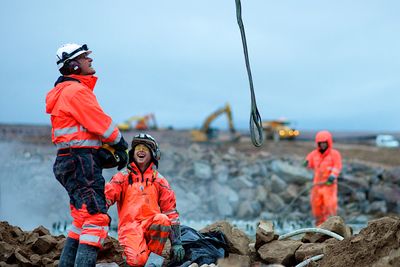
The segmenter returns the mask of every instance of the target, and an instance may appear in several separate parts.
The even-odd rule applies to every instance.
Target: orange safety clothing
[[[72,229],[68,233],[69,237],[77,240],[81,243],[101,248],[108,231],[108,227],[110,220],[107,214],[106,202],[104,194],[104,187],[105,181],[102,175],[102,168],[97,148],[101,147],[102,143],[116,144],[121,140],[122,136],[118,129],[112,122],[111,118],[102,111],[93,92],[98,77],[87,75],[69,75],[60,77],[56,82],[54,88],[49,91],[46,97],[46,112],[51,115],[52,131],[52,140],[58,149],[57,156],[53,169],[56,178],[67,191],[70,198],[71,214],[73,221]]]
[[[127,168],[117,173],[105,187],[106,200],[108,205],[117,204],[119,220],[118,229],[118,239],[124,250],[124,254],[127,263],[131,266],[144,266],[150,253],[153,252],[160,255],[171,231],[171,225],[180,225],[179,214],[176,209],[176,197],[168,182],[156,169],[152,162],[143,174],[133,161]]]
[[[70,205],[71,213],[73,220],[71,229],[68,233],[68,237],[78,240],[80,244],[85,244],[97,247],[102,248],[105,239],[106,239],[109,228],[110,219],[108,215],[103,213],[99,213],[92,215],[88,212],[85,204],[83,204],[81,209],[77,209],[72,205]]]
[[[313,187],[311,193],[311,202],[312,212],[316,221],[316,225],[318,225],[325,221],[328,217],[336,215],[337,209],[337,180],[342,168],[342,161],[340,153],[337,150],[333,149],[333,142],[331,134],[327,131],[321,131],[317,133],[315,140],[317,148],[307,155],[306,159],[308,163],[308,168],[314,169]],[[328,147],[322,154],[317,144],[321,142],[328,142]],[[326,184],[329,176],[335,177],[334,183],[329,185]]]
[[[107,143],[111,145],[117,144],[120,140],[122,135],[110,117],[101,109],[93,92],[97,79],[97,77],[89,75],[70,75],[66,76],[61,76],[56,83],[54,88],[50,90],[46,97],[46,112],[51,115],[52,131],[52,141],[58,149],[65,148],[98,148],[102,146],[102,143]]]

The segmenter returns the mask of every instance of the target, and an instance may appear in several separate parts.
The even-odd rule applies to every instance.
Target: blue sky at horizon
[[[101,107],[118,123],[132,116],[154,113],[160,125],[181,128],[199,127],[209,114],[227,102],[232,106],[234,121],[237,128],[247,128],[250,110],[250,95],[239,29],[236,22],[235,1],[126,1],[68,1],[67,7],[64,1],[6,1],[0,10],[0,33],[3,40],[0,44],[0,49],[3,53],[3,63],[0,67],[0,123],[48,124],[49,117],[45,112],[44,98],[58,76],[55,60],[55,52],[60,45],[68,42],[87,43],[93,52],[93,62],[99,79],[95,92]],[[400,2],[392,0],[376,1],[315,1],[282,1],[255,0],[242,2],[242,10],[258,107],[263,119],[286,118],[294,121],[299,129],[308,129],[388,131],[400,130],[397,116],[400,82],[400,15]],[[216,126],[227,127],[226,119],[222,117],[215,122]]]

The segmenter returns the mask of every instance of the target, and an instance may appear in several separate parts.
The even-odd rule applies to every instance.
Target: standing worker
[[[342,161],[340,153],[337,150],[333,149],[333,144],[332,135],[327,131],[321,131],[316,134],[315,140],[317,148],[307,155],[305,164],[309,168],[314,170],[313,187],[311,193],[311,202],[312,212],[315,219],[315,224],[319,225],[325,221],[331,216],[335,216],[337,212],[337,180],[342,168]]]
[[[177,264],[183,260],[185,252],[181,243],[181,236],[180,229],[179,214],[176,209],[176,197],[168,182],[157,170],[160,152],[157,142],[151,135],[141,133],[133,138],[131,148],[129,152],[129,163],[127,168],[117,173],[105,187],[105,192],[108,205],[112,205],[117,202],[118,215],[119,219],[118,230],[118,240],[124,250],[124,257],[128,266],[161,266],[163,258],[160,257],[167,239],[171,240],[173,261]]]
[[[104,162],[102,144],[108,144],[114,151],[115,159],[119,169],[123,168],[128,160],[126,150],[128,146],[117,127],[113,123],[111,118],[101,109],[93,92],[97,79],[94,75],[96,70],[92,67],[92,58],[88,57],[91,52],[86,45],[66,44],[57,49],[57,64],[61,75],[57,80],[54,88],[46,95],[46,112],[51,115],[52,133],[52,141],[58,149],[53,169],[56,179],[61,183],[68,193],[70,200],[71,215],[73,219],[72,228],[69,232],[60,259],[59,266],[77,266],[82,267],[95,266],[98,252],[107,236],[110,219],[107,213],[104,191],[105,181],[102,175],[102,167]]]

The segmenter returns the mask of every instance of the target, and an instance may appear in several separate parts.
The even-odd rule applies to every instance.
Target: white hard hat
[[[61,69],[67,61],[77,57],[80,55],[85,53],[90,54],[92,51],[89,50],[86,44],[82,45],[77,44],[73,43],[69,43],[63,45],[58,49],[56,54],[57,58],[57,63],[58,69]]]

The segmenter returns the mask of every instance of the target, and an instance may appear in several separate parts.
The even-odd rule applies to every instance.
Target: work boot
[[[79,244],[79,246],[77,252],[75,263],[74,267],[94,267],[96,266],[97,254],[99,249],[96,247],[84,244]]]
[[[76,255],[78,248],[79,244],[79,240],[74,239],[69,237],[67,237],[61,254],[59,262],[59,267],[70,267],[74,266]]]

